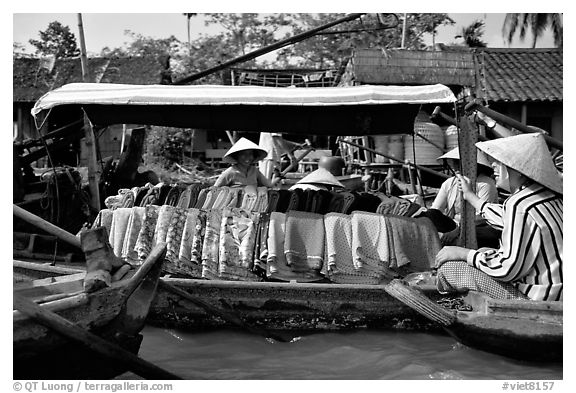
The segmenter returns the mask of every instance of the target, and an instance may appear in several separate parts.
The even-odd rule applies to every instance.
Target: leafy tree
[[[39,31],[40,36],[40,40],[30,39],[29,43],[36,47],[36,55],[54,55],[58,58],[75,57],[80,55],[80,50],[77,48],[76,39],[68,26],[63,26],[58,20],[50,23],[45,31]]]
[[[454,38],[462,38],[468,47],[485,47],[488,45],[481,39],[484,33],[485,22],[480,20],[476,20],[468,26],[462,28],[460,34]]]
[[[185,49],[182,44],[174,35],[163,39],[148,37],[141,34],[126,30],[124,33],[133,40],[124,47],[111,49],[108,47],[103,48],[100,55],[106,57],[112,57],[116,56],[120,57],[125,56],[151,56],[155,57],[169,55],[174,55]]]
[[[393,15],[370,14],[364,16],[359,20],[342,23],[301,42],[281,50],[278,57],[283,66],[290,66],[320,68],[328,68],[337,66],[344,59],[350,56],[355,48],[391,48],[400,47],[402,39],[402,17]],[[422,49],[426,46],[423,41],[424,34],[435,34],[438,27],[444,24],[451,24],[455,22],[445,14],[407,14],[406,48],[413,49]],[[295,14],[294,35],[342,18],[346,14]],[[341,32],[336,35],[332,32]]]
[[[529,29],[532,34],[532,47],[535,48],[538,39],[541,38],[544,32],[547,28],[551,28],[553,33],[554,43],[557,47],[563,47],[563,29],[562,14],[554,13],[549,14],[543,13],[507,13],[505,19],[502,31],[509,45],[515,34],[519,32],[520,41],[524,41],[526,33]]]

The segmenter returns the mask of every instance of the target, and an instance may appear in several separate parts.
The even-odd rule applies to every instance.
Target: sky
[[[186,17],[181,13],[82,13],[82,21],[88,55],[97,54],[106,46],[110,48],[120,47],[132,40],[125,32],[129,30],[147,37],[160,38],[167,38],[172,35],[183,42],[187,41]],[[50,22],[57,21],[70,27],[71,31],[79,38],[78,13],[13,13],[13,41],[25,45],[28,52],[33,53],[33,47],[27,42],[31,39],[39,39],[39,31],[45,30]],[[491,47],[508,47],[502,35],[502,28],[505,13],[449,13],[450,17],[455,21],[455,25],[439,27],[435,42],[448,44],[459,42],[455,37],[461,29],[476,20],[485,20],[485,29],[483,40]],[[208,34],[217,32],[215,28],[207,29],[200,17],[192,17],[191,22],[191,39],[197,38],[201,34]],[[537,42],[537,47],[554,47],[551,31],[546,31],[544,37]],[[523,43],[517,38],[509,47],[531,47],[531,39],[528,35]],[[432,44],[432,36],[428,35],[424,37],[426,44]]]

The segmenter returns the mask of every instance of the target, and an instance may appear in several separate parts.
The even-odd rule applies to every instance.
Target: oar
[[[265,329],[254,326],[243,321],[236,315],[214,307],[211,305],[201,300],[194,297],[187,292],[161,279],[160,282],[160,286],[185,299],[209,313],[217,316],[228,322],[249,332],[255,334],[281,342],[290,342],[293,337],[287,338],[283,337]]]
[[[456,322],[456,313],[441,306],[431,300],[417,289],[398,279],[394,279],[384,285],[384,289],[388,294],[422,315],[446,328]]]
[[[42,324],[54,330],[68,338],[74,341],[82,344],[93,351],[118,362],[125,366],[130,370],[144,378],[148,379],[163,380],[170,380],[183,379],[178,376],[167,371],[149,362],[118,346],[114,345],[98,336],[94,335],[55,313],[45,309],[31,301],[15,293],[13,296],[13,302],[14,308],[37,320]]]

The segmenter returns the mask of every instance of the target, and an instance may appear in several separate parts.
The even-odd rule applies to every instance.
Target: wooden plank
[[[461,170],[461,174],[469,178],[474,191],[476,191],[477,165],[477,149],[475,144],[478,140],[478,133],[476,128],[472,126],[466,116],[462,116],[459,120],[460,129],[458,135],[459,150]],[[477,245],[475,221],[476,212],[474,207],[468,203],[463,201],[462,206],[462,210],[460,226],[460,235],[458,241],[460,246],[472,249],[477,249]]]

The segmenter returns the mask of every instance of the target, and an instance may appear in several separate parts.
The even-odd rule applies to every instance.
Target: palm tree
[[[187,19],[187,34],[188,42],[188,46],[189,48],[191,44],[190,35],[190,18],[197,15],[197,13],[183,13],[184,17],[185,15]]]
[[[459,35],[455,36],[455,38],[462,38],[465,42],[468,47],[485,47],[488,45],[481,39],[484,33],[485,22],[481,20],[476,20],[467,27],[463,27]]]
[[[534,48],[538,39],[542,36],[545,30],[549,27],[553,30],[554,44],[558,47],[563,47],[563,29],[562,14],[556,13],[547,14],[543,13],[538,13],[534,14],[528,13],[507,13],[505,19],[502,31],[509,45],[518,29],[519,31],[520,40],[524,40],[527,30],[531,30],[533,38],[532,41],[532,47]]]

